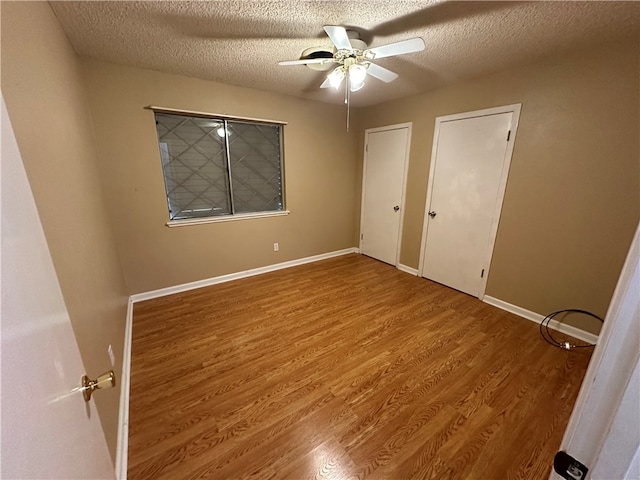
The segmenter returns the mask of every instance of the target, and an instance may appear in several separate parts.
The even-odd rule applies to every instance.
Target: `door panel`
[[[366,133],[366,149],[363,185],[363,197],[360,250],[363,254],[393,265],[397,265],[402,214],[402,203],[405,178],[405,167],[409,142],[409,127],[404,127]]]
[[[488,270],[487,260],[492,246],[491,239],[499,194],[508,145],[508,134],[513,113],[509,112],[442,122],[439,128],[430,199],[428,205],[426,242],[424,248],[425,255],[422,276],[475,296],[479,296],[484,279],[483,269]]]
[[[632,475],[633,469],[638,467],[638,429],[639,423],[637,383],[640,367],[640,352],[637,345],[640,334],[640,225],[638,225],[608,309],[605,320],[563,438],[560,448],[590,468],[590,476],[595,479],[612,478],[636,479],[640,477]],[[550,478],[561,479],[554,472]]]
[[[86,403],[79,388],[84,369],[31,192],[5,106],[2,100],[2,243],[0,256],[2,264],[2,320],[0,324],[2,373],[1,380],[2,402],[1,470],[3,478],[94,479],[114,478],[114,471],[94,401]]]

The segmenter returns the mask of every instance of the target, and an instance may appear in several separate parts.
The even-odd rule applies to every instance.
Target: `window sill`
[[[247,219],[271,217],[284,216],[289,215],[290,211],[284,211],[264,212],[243,214],[229,215],[217,217],[197,218],[193,219],[171,220],[166,223],[166,226],[172,228],[193,225],[214,223],[243,220]]]

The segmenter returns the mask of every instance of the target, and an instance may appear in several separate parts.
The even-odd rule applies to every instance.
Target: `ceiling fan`
[[[373,48],[367,48],[366,43],[359,39],[356,32],[348,31],[343,26],[324,26],[325,31],[335,47],[335,53],[328,52],[320,58],[303,58],[299,60],[281,61],[278,65],[325,65],[338,64],[319,87],[324,88],[335,87],[337,90],[345,79],[345,101],[348,101],[349,92],[355,92],[361,89],[364,85],[367,74],[387,83],[396,79],[398,75],[392,71],[371,62],[377,59],[420,51],[425,49],[424,39],[418,37]]]

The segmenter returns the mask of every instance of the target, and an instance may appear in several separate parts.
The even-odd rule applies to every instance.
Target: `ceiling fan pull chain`
[[[346,93],[345,91],[347,107],[346,126],[346,131],[349,132],[350,120],[350,101],[351,91],[350,86],[351,80],[349,75],[347,75],[347,80],[345,83],[345,87]]]

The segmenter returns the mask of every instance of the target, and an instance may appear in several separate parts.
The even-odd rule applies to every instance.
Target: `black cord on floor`
[[[561,342],[554,338],[551,334],[549,326],[550,321],[557,315],[565,313],[578,313],[590,316],[604,323],[604,320],[598,316],[588,311],[577,309],[566,309],[557,311],[550,314],[545,317],[540,324],[540,333],[544,340],[548,343],[558,348],[569,350],[575,348],[591,348],[595,346],[595,344],[579,345],[574,345],[567,341]]]

